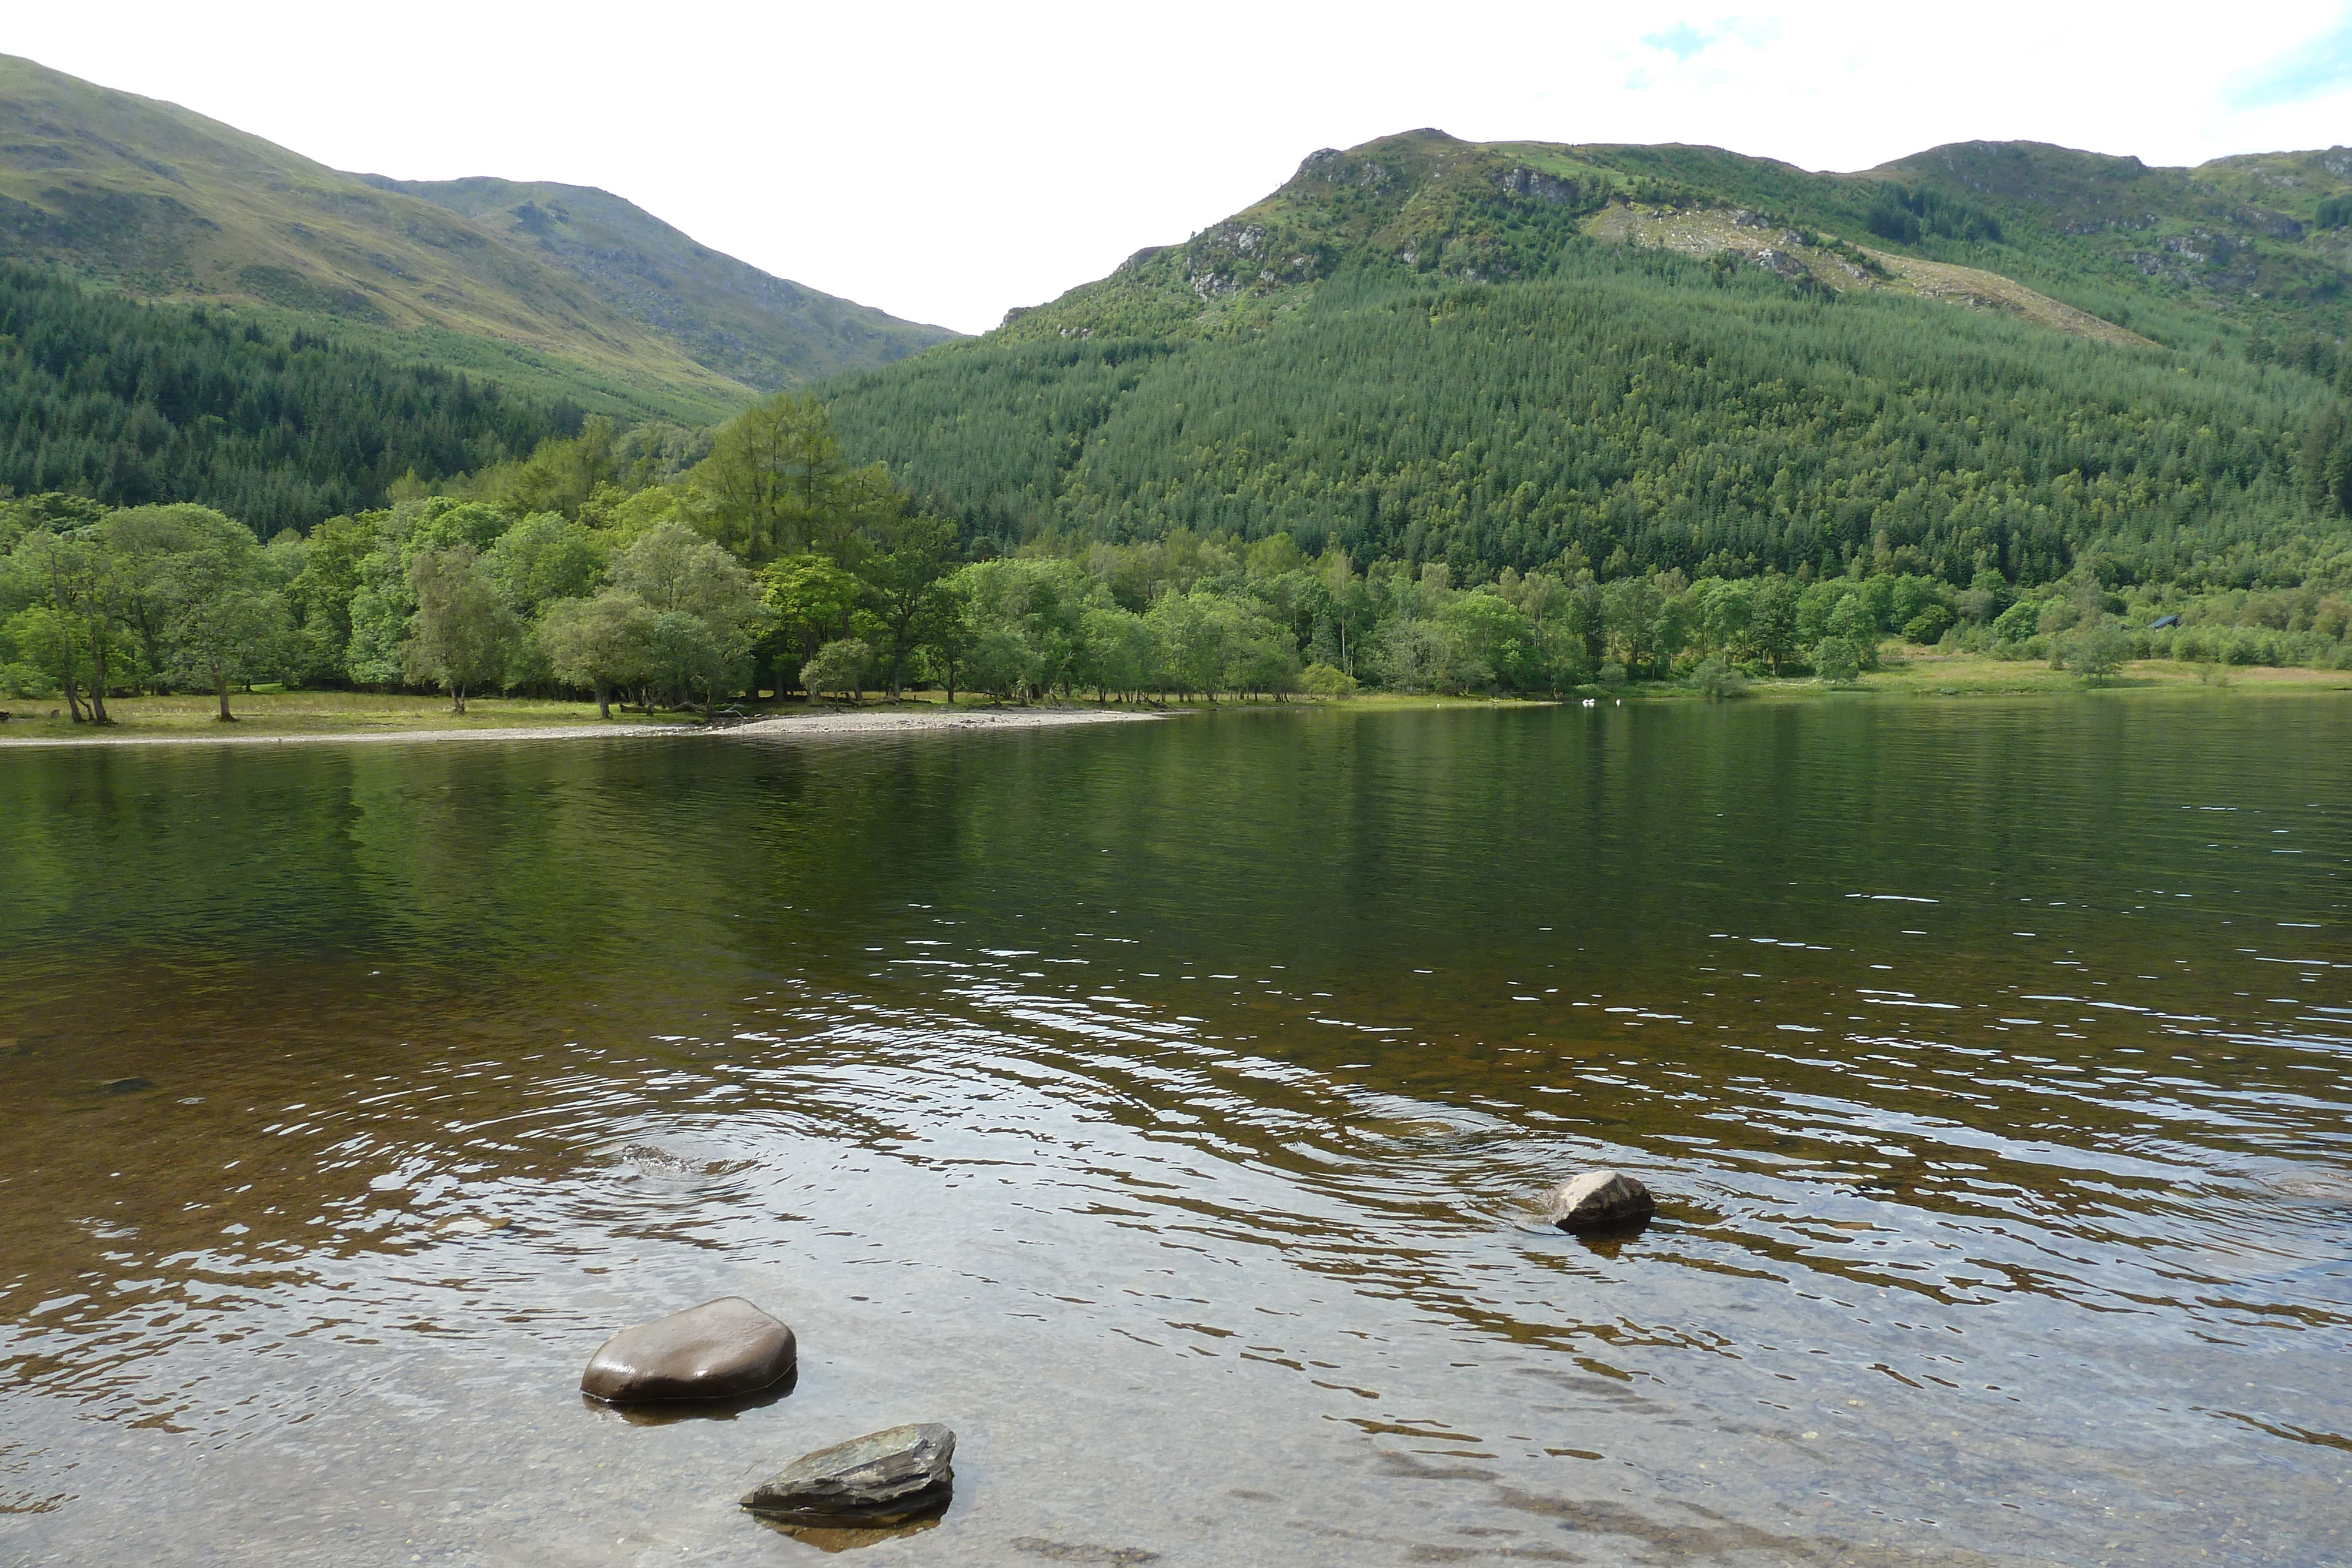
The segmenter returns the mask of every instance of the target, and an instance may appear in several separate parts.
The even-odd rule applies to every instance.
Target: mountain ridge
[[[2087,563],[2106,580],[2278,584],[2352,570],[2352,376],[2343,225],[2352,192],[2333,152],[2263,155],[2193,172],[2034,144],[1955,143],[1863,172],[1822,174],[1713,148],[1465,141],[1429,128],[1310,153],[1276,190],[1178,244],[1140,247],[1113,270],[968,341],[825,387],[846,455],[877,461],[998,552],[1223,538],[1229,547],[1286,535],[1297,547],[1478,581],[1499,573],[1931,573],[1958,590],[1990,570],[2012,584],[2051,580]]]
[[[403,181],[374,174],[359,174],[369,184],[415,196],[464,215],[520,248],[537,247],[626,315],[679,341],[698,363],[761,390],[775,390],[855,367],[888,362],[961,335],[946,328],[910,321],[773,275],[699,243],[624,197],[596,187],[479,175],[447,181]],[[699,287],[682,293],[674,281],[679,274],[692,274]]]
[[[1955,141],[1853,172],[1812,172],[1783,162],[1695,144],[1470,142],[1425,128],[1310,153],[1276,191],[1179,244],[1142,246],[1109,275],[1037,306],[1014,308],[997,330],[1021,338],[1132,330],[1211,333],[1262,319],[1290,295],[1351,268],[1487,281],[1531,276],[1577,239],[1578,225],[1612,205],[1675,213],[1704,206],[1831,238],[1854,261],[1857,248],[1992,275],[2063,308],[2040,312],[2054,326],[2079,312],[2147,340],[2133,318],[2152,305],[2176,338],[2282,326],[2342,337],[2352,318],[2352,150],[2240,154],[2184,170],[2034,142]],[[1983,305],[1987,289],[1958,291]]]
[[[586,266],[599,247],[519,238],[512,212],[483,223],[451,205],[443,182],[437,202],[395,183],[348,174],[183,107],[98,86],[16,57],[0,56],[0,256],[60,267],[80,277],[146,300],[244,302],[381,333],[448,332],[562,358],[637,399],[667,400],[685,415],[710,418],[768,391],[835,371],[876,364],[954,335],[772,278],[792,305],[764,311],[745,275],[768,276],[709,250],[617,197],[581,200],[602,216],[608,251],[691,263],[711,298],[660,285],[660,266],[635,266],[635,294],[615,280],[633,272],[629,262]]]

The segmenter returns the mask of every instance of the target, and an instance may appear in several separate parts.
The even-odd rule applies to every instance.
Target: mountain
[[[703,246],[620,197],[589,187],[478,178],[445,182],[398,182],[371,175],[362,177],[379,189],[399,191],[462,214],[515,248],[540,256],[577,277],[614,310],[680,344],[697,363],[760,390],[777,390],[831,374],[894,361],[959,335],[945,329],[920,325],[776,277]]]
[[[1459,580],[1567,561],[1610,570],[1928,570],[1961,585],[1987,568],[2038,582],[2091,559],[2108,576],[2246,583],[2352,570],[2352,422],[2346,417],[2346,152],[2231,159],[2187,172],[2032,144],[1960,143],[1855,174],[1822,174],[1713,149],[1465,142],[1428,129],[1309,155],[1280,190],[1181,244],[1140,249],[1107,277],[1008,318],[993,333],[826,385],[846,450],[878,460],[1000,549],[1037,539],[1150,540],[1181,529],[1343,547],[1360,560],[1445,561]]]
[[[1309,156],[1283,188],[1181,245],[1140,250],[1109,277],[1007,319],[1013,336],[1144,329],[1202,336],[1294,304],[1319,282],[1347,270],[1496,282],[1535,276],[1579,236],[1666,247],[1702,256],[1727,252],[1832,290],[1912,293],[2041,319],[2063,329],[2117,341],[2134,316],[2153,313],[2156,337],[2187,348],[2229,329],[2344,333],[2352,306],[2352,150],[2228,158],[2189,171],[2032,143],[1963,142],[1854,174],[1823,174],[1707,147],[1471,143],[1426,129]]]
[[[396,352],[508,377],[623,416],[719,417],[756,394],[830,371],[880,364],[952,335],[814,292],[709,251],[627,203],[601,192],[475,180],[414,187],[347,174],[173,105],[100,88],[19,58],[0,56],[0,257],[48,264],[138,298],[263,306]]]

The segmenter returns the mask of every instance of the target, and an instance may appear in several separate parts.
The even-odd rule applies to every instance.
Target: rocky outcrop
[[[2242,207],[2230,214],[2231,221],[2242,227],[2275,240],[2293,242],[2305,237],[2305,225],[2292,216],[2259,208]]]
[[[1531,199],[1551,205],[1575,204],[1580,200],[1581,193],[1576,182],[1523,167],[1513,167],[1498,177],[1503,190],[1512,194]]]
[[[1647,1220],[1655,1213],[1655,1199],[1641,1181],[1612,1168],[1583,1173],[1553,1191],[1546,1213],[1547,1220],[1563,1229],[1577,1231],[1637,1225]]]
[[[1351,184],[1376,191],[1392,183],[1397,177],[1395,171],[1379,162],[1369,159],[1354,159],[1339,150],[1327,148],[1309,154],[1301,163],[1294,180],[1312,178],[1332,184]]]
[[[734,1398],[765,1390],[794,1372],[797,1344],[792,1328],[743,1298],[730,1295],[647,1323],[631,1326],[612,1336],[594,1354],[582,1378],[582,1391],[612,1405]]]
[[[888,1524],[939,1512],[951,1500],[955,1435],[944,1425],[927,1423],[895,1427],[805,1455],[740,1499],[741,1506],[778,1523],[820,1526]]]

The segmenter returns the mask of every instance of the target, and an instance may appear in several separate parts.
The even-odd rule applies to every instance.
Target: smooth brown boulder
[[[730,1296],[619,1332],[596,1351],[581,1381],[583,1393],[614,1404],[728,1398],[749,1395],[769,1387],[794,1371],[797,1342],[791,1328],[742,1297]]]
[[[1647,1220],[1655,1211],[1655,1200],[1645,1186],[1637,1179],[1612,1169],[1601,1169],[1584,1173],[1562,1185],[1551,1195],[1546,1218],[1561,1229],[1580,1230],[1638,1223]]]
[[[775,1522],[813,1526],[889,1524],[940,1511],[951,1500],[955,1434],[944,1425],[926,1423],[895,1427],[803,1456],[740,1500],[740,1505]]]

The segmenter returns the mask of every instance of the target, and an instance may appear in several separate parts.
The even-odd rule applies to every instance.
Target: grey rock
[[[740,1296],[720,1298],[656,1321],[625,1329],[604,1343],[588,1364],[580,1386],[589,1396],[614,1404],[738,1397],[768,1388],[795,1370],[797,1343],[791,1328]]]
[[[1578,1230],[1638,1223],[1648,1219],[1655,1211],[1655,1199],[1640,1180],[1611,1168],[1585,1172],[1554,1190],[1548,1207],[1547,1219],[1562,1229]]]
[[[1580,191],[1575,182],[1522,167],[1515,167],[1498,177],[1502,188],[1510,193],[1537,200],[1548,204],[1556,205],[1570,204],[1579,200]]]
[[[811,1525],[888,1523],[936,1512],[946,1508],[952,1492],[955,1435],[942,1424],[902,1425],[804,1455],[740,1500],[741,1506],[774,1521]]]

